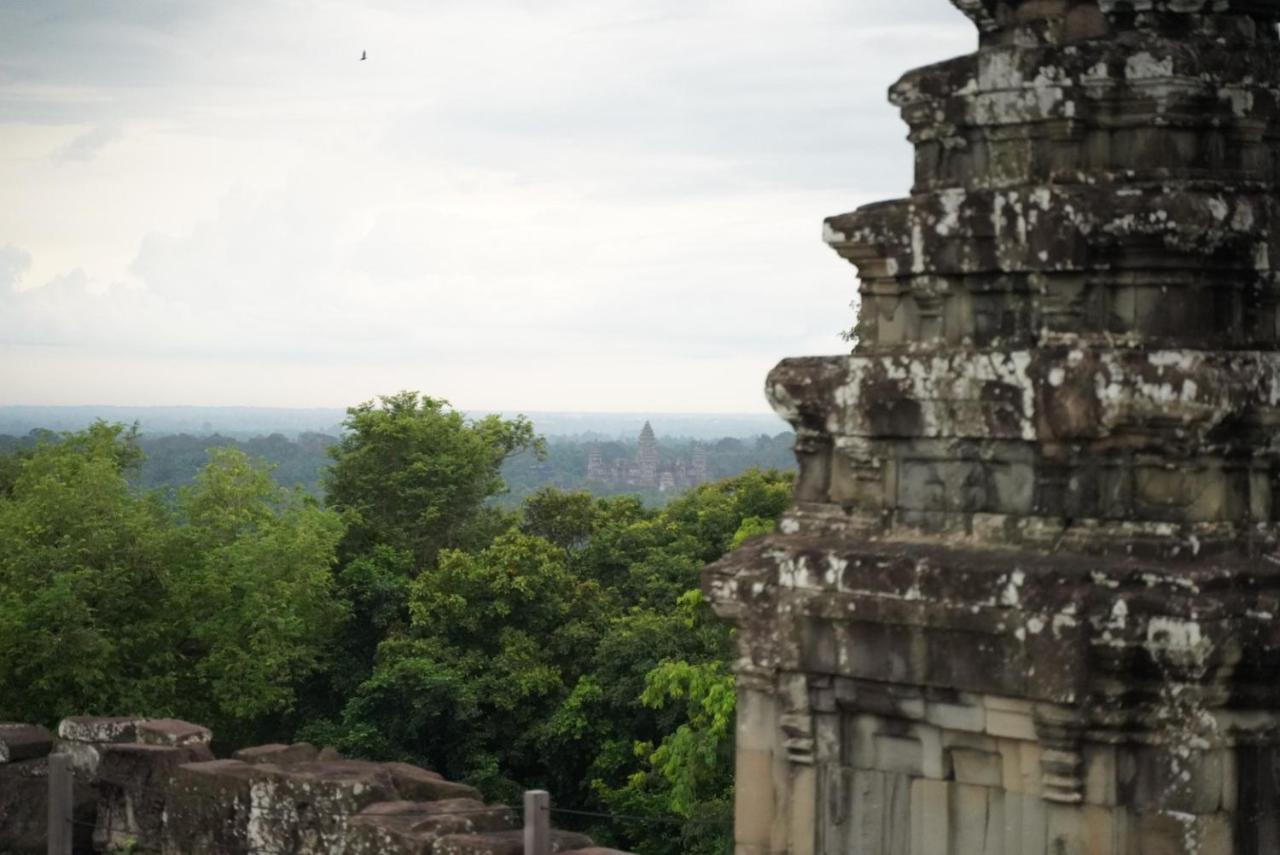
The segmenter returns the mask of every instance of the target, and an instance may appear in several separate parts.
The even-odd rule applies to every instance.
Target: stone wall
[[[1280,2],[1259,0],[953,0],[979,28],[978,52],[907,73],[891,90],[917,154],[911,195],[826,219],[825,240],[858,270],[860,303],[853,354],[783,360],[766,381],[770,401],[797,430],[797,500],[776,534],[749,544],[707,570],[703,586],[719,613],[739,627],[737,852],[747,855],[1210,855],[1280,853],[1280,623],[1280,556],[1276,555],[1280,481],[1280,290],[1270,259],[1277,257],[1280,114]]]
[[[519,811],[502,805],[486,805],[473,787],[448,781],[434,772],[404,763],[381,763],[344,758],[332,749],[319,749],[306,743],[256,746],[238,751],[230,758],[216,759],[210,749],[211,732],[199,725],[168,719],[73,717],[61,722],[56,739],[40,726],[0,723],[0,853],[45,853],[49,754],[54,751],[71,755],[75,780],[75,852],[80,853],[122,851],[190,855],[364,855],[368,853],[416,855],[523,855],[523,834]],[[581,833],[552,831],[552,850],[570,855],[626,855],[597,847]]]

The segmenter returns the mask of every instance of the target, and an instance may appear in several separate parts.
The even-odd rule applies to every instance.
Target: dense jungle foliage
[[[272,477],[285,488],[299,487],[316,497],[324,496],[324,478],[331,462],[330,448],[341,440],[334,434],[303,432],[289,437],[279,433],[248,438],[237,438],[215,434],[157,433],[143,432],[134,439],[144,455],[140,465],[126,474],[132,485],[163,491],[171,500],[206,464],[209,448],[231,448],[272,465]],[[587,460],[594,447],[607,465],[617,460],[633,461],[638,446],[634,437],[626,440],[578,436],[550,436],[540,448],[518,451],[504,460],[500,472],[506,488],[488,499],[491,504],[517,510],[526,497],[548,486],[570,491],[586,491],[598,496],[625,494],[640,496],[648,505],[661,505],[672,499],[677,493],[591,482],[586,478]],[[709,476],[713,481],[735,476],[751,468],[794,470],[793,433],[782,432],[772,436],[762,434],[752,438],[726,437],[698,443],[706,456]],[[690,460],[696,442],[687,438],[658,436],[659,463]],[[20,436],[0,434],[0,454],[32,447],[39,442],[58,439],[54,432],[36,431]]]
[[[325,499],[279,486],[264,464],[233,448],[213,448],[195,477],[172,496],[136,485],[142,458],[136,431],[100,422],[81,432],[45,437],[0,455],[0,719],[54,723],[69,714],[168,714],[211,725],[223,751],[254,742],[306,739],[362,757],[409,760],[478,786],[492,799],[516,800],[522,788],[548,788],[557,806],[642,819],[583,820],[596,839],[649,855],[729,852],[732,793],[733,690],[728,670],[731,635],[710,613],[698,590],[698,570],[747,537],[769,530],[790,499],[790,474],[754,470],[694,489],[657,509],[629,496],[600,498],[547,488],[531,492],[514,511],[495,506],[505,462],[517,455],[542,455],[545,445],[525,419],[466,419],[440,400],[405,392],[353,407],[322,477]]]

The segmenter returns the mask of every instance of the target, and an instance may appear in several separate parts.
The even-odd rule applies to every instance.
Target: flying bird
[[[367,51],[362,51],[362,54],[359,61],[363,61],[367,60]]]

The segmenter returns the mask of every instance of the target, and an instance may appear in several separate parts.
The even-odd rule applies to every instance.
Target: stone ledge
[[[1023,699],[1018,709],[985,708],[984,730],[995,736],[1025,738],[1031,720],[1061,727],[1052,707],[1027,711],[1029,701],[1085,708],[1100,728],[1124,728],[1124,716],[1149,716],[1164,705],[1158,684],[1108,682],[1144,669],[1195,684],[1209,708],[1234,715],[1280,703],[1280,688],[1271,676],[1280,664],[1280,568],[1269,562],[1238,558],[1169,565],[1131,559],[1030,555],[1013,550],[961,549],[896,540],[873,543],[779,534],[759,539],[708,569],[703,585],[714,607],[744,628],[743,641],[756,665],[899,685],[883,701],[903,715],[922,717],[926,708],[908,712],[906,690],[931,688]],[[1106,698],[1126,696],[1124,714]],[[773,626],[772,635],[758,635],[755,627]],[[1228,694],[1245,709],[1226,708]],[[1277,726],[1274,717],[1263,715],[1263,726]]]
[[[0,722],[0,764],[14,763],[20,761],[36,759],[48,755],[52,749],[53,739],[48,730],[42,726],[29,724]]]

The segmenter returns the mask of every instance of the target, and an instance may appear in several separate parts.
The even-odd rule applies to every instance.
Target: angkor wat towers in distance
[[[1276,550],[1280,505],[1280,368],[1277,277],[1280,114],[1280,1],[1264,0],[952,0],[979,29],[978,52],[907,73],[891,90],[917,154],[911,195],[827,219],[826,240],[861,278],[856,350],[849,356],[786,359],[768,377],[768,397],[797,431],[797,501],[774,535],[756,540],[707,569],[703,587],[719,614],[738,626],[737,851],[740,855],[1256,855],[1280,852],[1280,563]]]
[[[688,489],[708,481],[707,452],[701,444],[694,446],[687,461],[682,456],[670,461],[662,461],[654,432],[649,421],[645,421],[638,438],[638,446],[634,461],[619,458],[606,462],[598,446],[593,446],[589,453],[586,474],[587,481],[617,489],[629,487],[656,489],[663,492]]]

